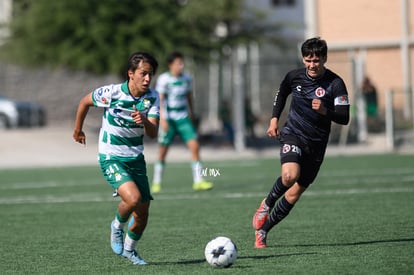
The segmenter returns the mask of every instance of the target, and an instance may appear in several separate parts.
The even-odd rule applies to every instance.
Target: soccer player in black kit
[[[289,71],[281,83],[274,102],[271,121],[267,131],[269,137],[279,137],[281,146],[280,150],[281,176],[277,178],[266,198],[262,201],[253,218],[253,226],[255,230],[255,248],[265,248],[267,235],[272,228],[287,216],[302,194],[315,179],[324,158],[332,121],[336,123],[346,125],[349,121],[349,103],[347,90],[343,80],[333,72],[324,66],[327,60],[327,42],[319,38],[312,38],[305,41],[301,47],[302,60],[306,68]],[[292,95],[290,109],[286,123],[281,131],[278,124],[280,116],[285,106],[288,95]]]

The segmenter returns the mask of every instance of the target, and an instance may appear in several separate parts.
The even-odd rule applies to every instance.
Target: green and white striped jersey
[[[192,81],[191,77],[187,74],[183,73],[181,76],[177,77],[172,76],[169,72],[165,72],[158,77],[156,85],[156,89],[159,93],[164,95],[164,106],[161,106],[165,112],[164,112],[167,119],[177,120],[185,118],[189,116],[188,103],[187,96],[192,90]]]
[[[159,100],[158,93],[154,90],[150,89],[144,94],[137,99],[129,93],[128,81],[121,84],[108,85],[98,88],[92,92],[93,103],[97,107],[103,107],[104,109],[102,124],[99,136],[99,159],[104,160],[117,159],[115,160],[126,161],[135,160],[143,157],[144,145],[143,147],[144,125],[136,124],[132,119],[131,114],[134,110],[134,106],[142,113],[149,117],[153,117],[159,119]]]

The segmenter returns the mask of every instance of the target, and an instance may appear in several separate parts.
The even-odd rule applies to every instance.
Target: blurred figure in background
[[[158,160],[154,166],[154,173],[152,187],[152,192],[156,193],[160,192],[165,162],[169,147],[176,135],[179,134],[181,138],[187,145],[191,152],[192,165],[191,163],[193,182],[193,189],[196,191],[208,190],[213,188],[213,184],[204,180],[201,175],[202,165],[200,161],[199,146],[197,135],[193,122],[194,117],[192,97],[192,78],[184,72],[184,56],[179,52],[173,52],[167,58],[169,71],[162,74],[157,78],[156,89],[159,93],[160,101],[160,128],[158,136],[159,148],[159,155]]]
[[[234,142],[234,130],[232,124],[232,110],[229,102],[227,99],[223,99],[220,105],[219,112],[220,119],[222,123],[222,128],[226,138],[225,143],[229,145],[233,146]]]
[[[361,91],[362,89],[362,94],[366,104],[366,108],[367,118],[368,129],[372,131],[378,129],[378,109],[377,92],[376,88],[372,83],[369,77],[366,76],[363,81]]]

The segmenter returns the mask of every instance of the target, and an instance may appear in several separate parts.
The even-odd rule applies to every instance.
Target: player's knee
[[[286,186],[291,187],[297,180],[297,176],[294,175],[289,171],[282,173],[282,183]]]
[[[130,195],[126,201],[126,202],[129,206],[129,207],[133,209],[137,209],[138,208],[140,204],[141,196],[138,194],[132,194],[134,195]]]

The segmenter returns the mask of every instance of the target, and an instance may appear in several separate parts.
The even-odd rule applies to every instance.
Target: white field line
[[[114,199],[108,192],[108,196],[104,196],[100,193],[89,193],[85,194],[73,194],[63,197],[50,195],[40,196],[21,196],[0,198],[0,205],[36,204],[47,204],[68,203],[91,202],[107,202],[120,200],[118,198]],[[414,187],[396,187],[394,188],[375,188],[353,189],[332,190],[314,191],[310,190],[303,194],[306,196],[319,197],[328,196],[344,196],[351,195],[374,194],[406,193],[414,193]],[[214,194],[214,197],[207,193],[199,194],[180,193],[161,195],[156,196],[155,200],[188,200],[213,199],[235,199],[263,197],[266,193],[258,192],[245,193],[226,193]]]
[[[398,176],[397,182],[407,182],[414,181],[414,168],[388,168],[380,170],[374,169],[364,169],[342,170],[321,170],[315,183],[318,183],[318,178],[324,178],[328,177],[333,180],[328,184],[354,184],[359,183],[363,184],[370,183],[393,183],[396,181],[384,177],[388,176],[393,177]],[[47,188],[52,188],[66,186],[86,186],[84,181],[79,182],[66,179],[62,179],[62,182],[52,181],[38,182],[34,181],[10,183],[6,183],[2,182],[0,185],[0,190],[38,189]],[[251,175],[251,180],[262,180],[269,179],[271,180],[278,175],[255,174]],[[105,179],[97,177],[91,179],[87,179],[87,186],[91,185],[106,184]],[[212,168],[220,170],[220,177],[226,178],[234,176],[232,175],[226,174],[226,169],[221,169],[222,163],[216,167],[206,167],[207,169]],[[252,162],[247,162],[242,166],[253,166],[258,165],[258,163]],[[187,173],[191,173],[190,167]],[[360,175],[362,177],[355,178]]]

